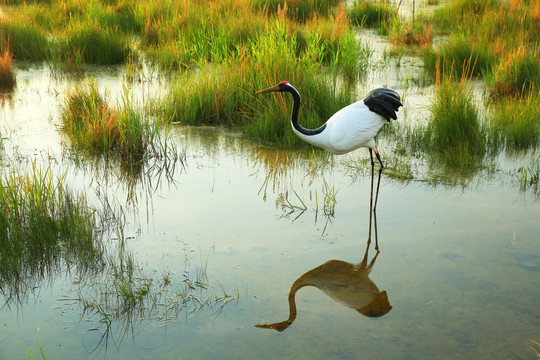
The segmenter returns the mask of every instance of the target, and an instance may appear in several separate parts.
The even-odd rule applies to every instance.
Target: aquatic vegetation
[[[79,66],[83,64],[91,64],[104,65],[119,64],[125,62],[130,53],[130,46],[125,38],[112,30],[103,26],[95,21],[90,21],[83,23],[72,23],[66,33],[65,37],[60,37],[54,41],[54,46],[53,57],[58,57],[60,62]]]
[[[442,75],[442,79],[438,78],[437,86],[434,100],[430,108],[431,118],[426,130],[433,148],[444,157],[446,163],[456,168],[466,169],[477,163],[476,159],[483,156],[484,150],[483,137],[481,131],[478,114],[472,98],[472,91],[464,77],[458,87],[451,77]]]
[[[306,52],[298,59],[297,49],[299,40],[297,34],[289,34],[288,29],[276,23],[272,31],[258,36],[242,59],[237,63],[224,64],[218,68],[205,67],[203,72],[196,74],[186,73],[166,98],[161,106],[163,115],[168,121],[199,126],[203,124],[240,126],[248,136],[267,142],[276,143],[286,146],[296,145],[301,143],[290,130],[290,108],[285,97],[279,96],[262,99],[253,97],[255,90],[286,79],[300,85],[308,100],[302,110],[303,122],[308,126],[316,127],[340,108],[352,102],[352,94],[346,90],[338,91],[336,79],[330,81],[321,77],[313,77],[314,73],[322,71],[318,56],[323,56],[317,37],[310,35],[305,46]]]
[[[491,82],[492,94],[499,96],[510,96],[527,94],[534,89],[540,89],[540,47],[530,49],[521,46],[516,49],[511,51],[493,70],[493,74],[488,81]]]
[[[239,292],[229,293],[221,286],[217,289],[208,279],[205,264],[192,270],[188,261],[185,265],[186,269],[180,275],[176,275],[170,271],[165,271],[160,274],[155,273],[150,275],[138,264],[126,245],[125,239],[120,232],[118,246],[111,250],[107,258],[107,264],[101,276],[94,277],[81,282],[78,296],[83,312],[81,316],[93,326],[90,330],[100,330],[102,334],[98,342],[90,352],[99,351],[103,348],[107,350],[109,340],[113,339],[116,343],[121,342],[126,335],[133,332],[145,323],[152,321],[158,321],[164,325],[174,322],[180,314],[193,314],[206,309],[218,314],[228,303],[238,300]]]
[[[514,150],[522,150],[533,149],[540,145],[540,125],[538,121],[540,117],[540,109],[538,106],[538,101],[540,94],[538,91],[530,91],[528,95],[523,97],[506,97],[494,100],[490,103],[489,130],[489,140],[495,150],[504,146],[507,151]]]
[[[16,80],[15,73],[12,66],[12,53],[8,48],[0,52],[0,88],[12,89],[15,85]]]
[[[127,88],[125,88],[121,106],[114,108],[109,105],[107,97],[99,93],[94,82],[83,85],[78,85],[66,94],[66,99],[62,107],[61,117],[65,130],[75,147],[92,154],[118,155],[122,158],[136,160],[148,155],[158,157],[166,155],[164,151],[167,147],[166,143],[158,142],[160,140],[158,124],[149,120],[139,111],[134,108]]]
[[[101,258],[103,250],[97,230],[97,220],[94,214],[95,210],[90,207],[82,194],[75,194],[66,186],[64,177],[55,178],[50,167],[41,170],[34,162],[29,173],[5,170],[0,178],[0,289],[7,302],[23,297],[36,286],[35,284],[61,270],[74,268],[81,274],[96,271],[102,267]]]
[[[295,20],[303,21],[316,16],[327,16],[331,14],[334,9],[340,2],[339,0],[320,0],[294,1],[285,2],[281,0],[253,0],[252,3],[253,8],[257,11],[261,11],[269,13],[278,13],[281,11],[286,11],[288,17]]]
[[[387,25],[387,31],[390,41],[395,45],[417,45],[423,48],[427,48],[431,47],[433,40],[432,29],[432,25],[427,18],[418,19],[414,22],[405,21],[401,18],[396,18]]]
[[[410,145],[414,151],[420,150],[426,153],[436,162],[465,175],[471,173],[481,164],[481,160],[486,153],[485,134],[480,122],[479,115],[473,97],[471,78],[462,75],[460,82],[456,84],[455,78],[452,73],[444,74],[439,70],[437,74],[437,80],[435,93],[429,108],[430,112],[430,118],[428,124],[410,129],[404,128],[401,135],[405,139],[401,143]]]
[[[40,343],[38,339],[36,339],[40,352],[41,355],[43,360],[46,360],[46,357]],[[34,355],[29,348],[25,346],[27,351],[31,357],[32,359],[36,360],[35,356]]]
[[[530,165],[521,167],[517,170],[517,174],[519,185],[520,190],[524,192],[530,190],[537,198],[540,197],[540,157],[538,157],[531,161]]]
[[[391,7],[389,3],[385,2],[359,1],[355,1],[347,8],[347,14],[350,20],[354,25],[362,27],[378,28],[380,32],[385,33],[388,24],[392,23],[397,16],[397,12],[395,8]]]
[[[22,60],[39,61],[47,59],[49,55],[49,42],[45,32],[25,19],[15,18],[8,20],[0,20],[0,49],[9,50],[15,59]]]
[[[476,62],[475,73],[480,74],[487,78],[492,93],[502,95],[518,93],[538,84],[539,79],[538,70],[539,57],[538,44],[539,38],[538,20],[540,16],[540,4],[538,0],[530,1],[517,0],[508,2],[467,0],[461,0],[436,11],[433,17],[433,22],[436,29],[451,34],[449,42],[440,46],[432,53],[425,54],[424,60],[428,69],[435,71],[435,63],[437,58],[445,58],[449,65],[452,61],[456,64],[454,68],[459,77],[460,65],[471,59]]]
[[[467,35],[458,32],[451,35],[448,42],[441,46],[433,50],[426,51],[422,56],[425,64],[425,69],[429,71],[435,71],[439,58],[444,60],[444,67],[443,71],[447,73],[452,71],[457,78],[463,76],[466,71],[471,72],[471,75],[486,75],[490,73],[496,62],[496,57],[491,51],[489,47],[470,39]],[[472,68],[469,64],[471,63],[475,65]]]

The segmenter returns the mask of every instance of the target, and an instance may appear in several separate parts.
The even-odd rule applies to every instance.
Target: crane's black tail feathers
[[[400,107],[404,105],[401,103],[399,95],[393,90],[385,88],[378,88],[373,90],[372,90],[364,100],[365,105],[368,106],[369,110],[383,117],[388,121],[390,121],[390,118],[397,120],[397,115],[396,113]]]

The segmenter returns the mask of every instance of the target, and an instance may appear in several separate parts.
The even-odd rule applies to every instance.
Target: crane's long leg
[[[370,198],[370,237],[371,235],[371,211],[373,208],[373,190],[374,170],[374,162],[373,158],[372,149],[370,148],[368,148],[370,156],[371,168],[371,179]]]
[[[375,211],[377,203],[378,198],[381,175],[384,167],[376,144],[375,144],[374,148],[375,154],[380,164],[378,179],[376,191],[375,202],[373,209]],[[373,168],[374,164],[373,163],[373,158],[372,161],[372,185],[373,183]],[[371,148],[370,150],[370,156],[371,154]]]

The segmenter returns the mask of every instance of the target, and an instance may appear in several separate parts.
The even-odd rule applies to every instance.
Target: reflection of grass
[[[166,270],[160,275],[149,276],[136,261],[125,245],[125,241],[120,233],[118,246],[110,252],[105,269],[100,277],[90,279],[81,284],[79,292],[79,299],[83,308],[83,317],[97,318],[98,325],[90,330],[103,330],[102,335],[92,352],[107,347],[110,339],[116,342],[121,341],[125,335],[132,332],[145,322],[158,321],[165,326],[176,319],[182,312],[189,316],[208,308],[218,314],[226,304],[238,298],[238,291],[233,295],[226,292],[220,285],[217,291],[207,277],[206,264],[202,265],[194,270],[187,268],[190,264],[186,263],[186,270],[180,276]]]
[[[520,167],[517,171],[519,179],[520,189],[522,191],[526,191],[530,189],[536,197],[540,197],[540,156],[534,160],[532,162],[529,166],[525,167]]]
[[[528,349],[532,351],[539,360],[540,360],[540,343],[536,341],[532,340],[528,340],[524,342],[527,345]]]
[[[74,267],[82,273],[99,269],[101,265],[102,248],[98,240],[93,209],[89,208],[84,197],[75,195],[65,186],[63,177],[55,179],[50,168],[41,170],[34,163],[31,172],[27,174],[16,172],[4,173],[0,179],[0,281],[6,300],[19,299],[35,287],[34,283],[54,274],[64,266],[68,268]]]

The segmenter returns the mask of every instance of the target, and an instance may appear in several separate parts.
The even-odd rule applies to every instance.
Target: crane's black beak
[[[279,91],[279,86],[277,85],[261,90],[258,91],[254,94],[261,94],[271,92],[275,92]]]

